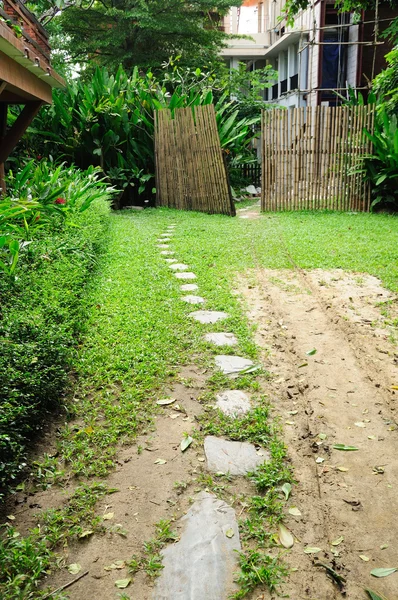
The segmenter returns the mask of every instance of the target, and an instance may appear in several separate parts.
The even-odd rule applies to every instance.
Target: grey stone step
[[[169,247],[169,245],[167,244],[158,244],[157,247],[163,249],[168,249]]]
[[[226,390],[216,395],[216,406],[226,415],[234,417],[242,416],[250,410],[251,405],[249,396],[244,392],[240,390]]]
[[[205,340],[217,346],[232,346],[237,345],[238,341],[234,334],[230,333],[209,333],[205,335]]]
[[[169,266],[171,269],[181,271],[185,271],[189,269],[189,266],[183,263],[176,263]]]
[[[201,492],[187,514],[180,520],[184,525],[184,529],[178,542],[162,550],[164,568],[156,582],[152,600],[226,600],[236,588],[233,582],[233,573],[237,566],[238,555],[236,551],[241,549],[235,512],[229,505],[207,492]]]
[[[164,250],[159,253],[162,255],[172,255],[176,253],[173,251],[168,250]]]
[[[202,323],[214,323],[221,320],[228,318],[229,315],[227,313],[220,311],[196,311],[189,314],[189,316]]]
[[[205,300],[203,297],[194,295],[186,295],[181,298],[181,300],[191,304],[201,304],[205,302]]]
[[[196,275],[194,273],[190,272],[182,272],[178,273],[175,273],[174,276],[178,279],[182,279],[187,280],[196,279]]]
[[[183,291],[194,291],[198,289],[198,285],[196,284],[184,284],[180,286],[180,290]]]
[[[260,465],[270,458],[268,453],[265,449],[256,450],[255,445],[245,442],[231,441],[213,436],[207,436],[204,442],[204,448],[207,461],[207,467],[210,471],[215,472],[229,473],[232,475],[243,475],[254,470]]]
[[[236,377],[243,371],[254,365],[253,361],[238,356],[226,355],[219,355],[215,357],[215,361],[217,366],[224,374],[232,377]]]
[[[170,258],[166,258],[165,261],[169,263],[173,263],[177,262],[177,259]]]

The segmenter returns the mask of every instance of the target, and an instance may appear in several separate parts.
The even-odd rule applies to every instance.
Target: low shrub
[[[101,182],[94,168],[84,172],[71,168],[55,167],[46,163],[36,165],[29,163],[29,167],[9,177],[9,197],[0,202],[0,238],[8,241],[0,248],[3,263],[9,270],[0,267],[0,497],[5,491],[8,483],[24,468],[28,441],[39,432],[49,410],[61,405],[69,381],[68,369],[84,316],[84,291],[89,272],[93,268],[99,242],[103,235],[109,215],[109,203],[114,191]],[[10,267],[16,259],[6,251],[9,244],[18,244],[18,262],[10,274]],[[9,215],[4,207],[9,209],[22,208],[22,213]]]

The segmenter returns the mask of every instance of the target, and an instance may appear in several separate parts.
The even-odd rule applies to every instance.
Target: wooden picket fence
[[[191,108],[182,108],[174,110],[174,118],[169,108],[155,112],[155,150],[156,172],[156,191],[157,205],[180,209],[223,214],[235,216],[235,209],[231,194],[227,172],[221,148],[213,104]]]
[[[363,180],[361,174],[354,172],[361,155],[371,152],[371,144],[363,134],[363,128],[373,131],[374,114],[371,106],[317,107],[267,110],[262,113],[262,195],[261,204],[264,211],[325,209],[347,211],[368,211],[370,207],[370,188]]]

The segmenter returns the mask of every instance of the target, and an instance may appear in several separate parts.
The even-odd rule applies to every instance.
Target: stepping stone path
[[[196,311],[189,314],[189,316],[200,322],[205,324],[208,323],[214,323],[221,320],[225,319],[229,316],[227,313],[219,311]]]
[[[198,289],[198,285],[196,284],[184,284],[180,286],[180,290],[183,291],[194,291]]]
[[[182,301],[192,304],[201,304],[205,302],[204,298],[200,297],[201,296],[190,295],[186,295],[181,298]]]
[[[201,492],[187,513],[181,520],[185,527],[179,541],[162,550],[164,568],[156,582],[152,600],[226,600],[230,593],[234,591],[233,574],[237,566],[238,552],[241,548],[235,511],[229,505],[207,492]]]
[[[269,454],[263,449],[257,451],[254,445],[246,442],[234,442],[212,436],[206,436],[204,443],[204,448],[207,461],[207,467],[212,472],[230,473],[232,475],[244,475],[249,472],[254,470],[266,460],[269,460]]]
[[[253,361],[238,356],[224,355],[219,355],[215,357],[215,361],[218,368],[226,375],[233,377],[238,377],[239,373],[246,370],[250,367],[254,366]]]
[[[237,520],[233,508],[210,493],[200,492],[187,514],[180,519],[184,527],[179,541],[164,548],[161,552],[164,567],[155,585],[151,600],[227,600],[237,588],[234,582],[234,574],[238,561],[238,552],[241,548]],[[253,470],[270,458],[266,451],[246,442],[234,442],[213,436],[206,436],[204,447],[208,471],[243,475]],[[241,390],[226,390],[216,395],[216,405],[224,414],[238,419],[251,409],[250,397]],[[216,365],[223,373],[236,378],[239,373],[254,365],[253,361],[237,356],[220,355],[215,357]],[[188,316],[203,324],[214,323],[228,318],[229,314],[221,311],[197,310]],[[187,271],[188,265],[179,262],[174,258],[164,258],[178,280],[196,280],[196,275],[192,272]],[[205,340],[217,346],[233,346],[239,342],[233,333],[206,333]],[[161,255],[166,256],[175,254],[164,241],[171,241],[169,235],[176,225],[168,225],[166,234],[161,234],[158,247],[162,249]],[[206,300],[201,296],[189,294],[181,297],[182,301],[192,304],[202,304]],[[185,283],[179,286],[182,292],[193,292],[199,289],[197,283]]]
[[[209,333],[205,335],[205,340],[217,346],[232,346],[237,345],[238,341],[234,334],[230,333]]]
[[[172,233],[173,232],[169,232],[169,233],[160,234],[160,238],[169,238],[170,235],[171,237]]]
[[[189,266],[185,264],[181,263],[175,263],[177,264],[170,265],[170,268],[174,270],[185,271],[190,268],[189,267]]]
[[[187,280],[192,279],[196,279],[196,275],[194,273],[190,272],[182,272],[180,273],[175,273],[174,276],[178,279],[185,279]]]
[[[225,415],[232,417],[237,417],[243,415],[248,412],[251,408],[250,400],[247,394],[240,390],[227,390],[216,395],[216,405]]]

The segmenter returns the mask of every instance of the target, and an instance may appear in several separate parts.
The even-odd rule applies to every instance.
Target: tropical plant
[[[375,114],[374,132],[364,129],[364,134],[372,144],[372,153],[368,155],[364,155],[360,160],[358,172],[362,174],[365,180],[369,182],[371,186],[372,199],[371,209],[387,208],[391,210],[398,210],[398,136],[397,115],[389,115],[385,106],[381,105],[379,109]]]
[[[232,87],[228,87],[225,75],[217,77],[212,70],[183,69],[174,61],[169,61],[162,75],[157,77],[150,71],[142,73],[135,67],[130,77],[121,66],[113,76],[104,68],[97,68],[90,82],[72,81],[65,91],[55,91],[53,105],[42,110],[24,141],[26,153],[31,156],[59,156],[64,160],[86,170],[90,164],[98,166],[111,182],[129,197],[135,197],[135,191],[150,196],[154,186],[154,111],[169,107],[173,113],[176,108],[214,103],[221,144],[228,153],[242,154],[257,133],[260,111],[259,105],[255,116],[250,117],[242,116],[240,103],[230,99]],[[273,74],[270,70],[270,81]]]
[[[95,200],[102,199],[109,200],[116,191],[102,181],[99,175],[99,169],[91,166],[84,172],[72,167],[66,168],[63,163],[57,167],[46,161],[42,161],[38,164],[30,160],[25,166],[14,173],[10,170],[7,180],[9,195],[0,199],[0,274],[14,276],[20,254],[28,248],[39,231],[49,227],[55,228],[72,213],[85,211]]]

